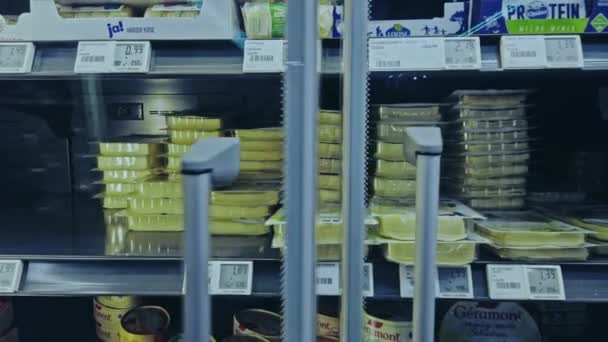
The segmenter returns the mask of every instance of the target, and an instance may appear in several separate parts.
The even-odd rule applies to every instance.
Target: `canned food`
[[[104,306],[112,308],[121,309],[130,309],[138,305],[140,301],[139,297],[129,296],[97,296],[96,299],[98,303]]]
[[[320,341],[320,338],[329,341],[338,341],[339,339],[340,323],[339,318],[325,315],[321,314],[317,314],[317,341]]]
[[[95,320],[100,328],[104,331],[117,331],[121,320],[124,315],[131,309],[130,307],[120,308],[115,308],[111,307],[101,304],[98,300],[99,296],[94,299],[94,314]]]
[[[183,334],[178,334],[170,339],[169,342],[183,342],[184,340]],[[210,338],[210,342],[216,342],[216,341],[211,335]]]
[[[363,342],[382,342],[386,341],[399,342],[408,342],[412,341],[412,324],[410,319],[400,315],[401,312],[405,312],[405,308],[401,305],[389,303],[385,303],[375,306],[372,305],[368,306],[368,312],[365,312],[364,319]]]
[[[167,311],[160,307],[154,306],[141,306],[127,312],[122,318],[120,322],[119,339],[120,342],[157,342],[166,341],[165,337],[170,321],[170,317]]]
[[[234,334],[238,336],[251,336],[264,339],[263,340],[280,342],[281,338],[281,330],[282,320],[280,315],[268,311],[257,309],[248,309],[237,313],[234,317]]]

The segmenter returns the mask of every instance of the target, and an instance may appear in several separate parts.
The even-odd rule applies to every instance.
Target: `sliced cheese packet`
[[[319,123],[320,125],[324,125],[341,126],[342,122],[342,114],[340,111],[322,110],[319,113]]]
[[[278,172],[282,171],[283,163],[280,161],[240,161],[240,168],[241,172]]]
[[[152,156],[97,156],[97,165],[98,169],[103,171],[118,170],[150,170],[162,166],[162,160]]]
[[[384,178],[395,179],[416,179],[416,166],[407,162],[403,161],[394,161],[380,160],[380,159],[376,161],[376,176]]]
[[[277,151],[240,151],[240,159],[243,161],[281,161],[283,158],[283,152],[279,150]]]
[[[244,206],[248,207],[265,206],[272,206],[278,204],[280,198],[279,191],[267,191],[245,190],[219,190],[211,192],[211,204],[219,206]]]
[[[125,141],[123,142],[118,141],[114,142],[99,142],[99,154],[105,156],[140,156],[157,155],[163,152],[162,144],[158,143],[147,142]],[[134,138],[129,140],[136,140]]]
[[[212,219],[217,220],[249,219],[262,219],[268,217],[270,213],[268,206],[248,206],[238,206],[230,205],[232,206],[214,204],[210,206],[210,211],[209,215]]]
[[[383,160],[394,161],[405,161],[404,156],[403,144],[399,143],[389,143],[378,141],[376,147],[376,151],[375,158]]]
[[[470,241],[461,241],[459,242],[438,242],[436,246],[436,261],[438,265],[464,265],[472,263],[476,258],[476,251],[477,243]],[[388,243],[384,246],[384,254],[386,259],[399,264],[412,265],[415,263],[415,242],[410,242]]]
[[[220,131],[203,131],[181,130],[170,130],[169,135],[171,143],[185,145],[191,145],[200,139],[211,137],[220,137]]]
[[[136,185],[133,183],[107,183],[104,185],[105,189],[105,194],[112,196],[112,195],[123,196],[129,195],[134,193]]]
[[[259,181],[282,181],[282,173],[278,171],[268,172],[246,172],[240,171],[237,181],[247,182],[252,181],[254,182]]]
[[[416,232],[416,217],[415,208],[410,208],[402,214],[387,214],[378,216],[379,223],[378,232],[383,237],[400,240],[414,240]],[[438,228],[437,237],[438,241],[455,241],[467,238],[465,223],[462,217],[450,216],[440,216],[438,220]]]
[[[377,177],[375,177],[373,182],[373,186],[375,195],[383,197],[396,198],[401,198],[414,197],[416,192],[416,180],[389,179]]]
[[[177,231],[184,231],[184,219],[183,215],[179,214],[127,214],[126,218],[128,223],[128,229],[135,231],[148,231],[152,232]]]
[[[155,198],[133,197],[128,198],[128,212],[136,214],[184,214],[184,203],[182,198]]]
[[[490,245],[486,247],[492,252],[501,258],[511,260],[531,262],[549,262],[572,261],[584,261],[588,259],[589,253],[587,247],[537,248],[512,248]]]
[[[272,151],[283,151],[283,145],[282,141],[271,141],[273,140],[265,141],[257,141],[241,140],[240,145],[241,151],[259,151],[263,152]]]
[[[128,207],[128,203],[129,197],[125,196],[103,196],[102,200],[103,204],[103,208],[108,209],[123,209]]]
[[[191,150],[192,146],[190,145],[183,145],[171,143],[167,144],[167,152],[170,157],[182,157]]]
[[[142,182],[135,185],[136,192],[138,197],[153,198],[184,198],[183,186],[182,182],[175,181],[171,181],[165,176],[159,176]]]
[[[123,182],[133,182],[142,180],[153,175],[153,171],[149,170],[139,170],[141,171],[133,170],[104,170],[102,173],[102,183]]]
[[[235,137],[239,138],[243,141],[282,141],[284,138],[284,129],[281,127],[277,127],[273,128],[268,128],[246,129],[238,129],[233,131]]]
[[[330,203],[340,203],[341,201],[341,191],[322,189],[318,189],[318,196],[319,202]]]
[[[222,120],[218,118],[213,118],[196,116],[186,115],[182,116],[176,115],[166,115],[166,121],[167,125],[170,130],[204,131],[219,131],[221,128]]]
[[[340,159],[342,155],[342,145],[338,144],[320,143],[318,147],[318,154],[320,158]]]
[[[318,177],[318,188],[322,189],[335,190],[340,190],[341,188],[341,176],[337,175],[320,174]]]
[[[333,143],[337,144],[342,142],[342,129],[340,126],[320,125],[319,128],[319,136],[318,138],[320,142],[325,143]]]
[[[318,170],[320,173],[331,174],[341,174],[342,166],[342,161],[338,159],[327,159],[323,158],[318,160]]]
[[[212,220],[209,225],[209,230],[212,235],[234,235],[251,236],[264,235],[270,232],[270,228],[265,225],[263,220],[259,221],[251,220],[232,220],[228,221],[216,220]]]

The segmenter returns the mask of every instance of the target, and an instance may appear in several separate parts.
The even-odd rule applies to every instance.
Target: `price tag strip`
[[[500,52],[502,69],[533,69],[556,68],[582,68],[584,65],[584,60],[582,47],[580,36],[576,35],[568,36],[559,35],[555,36],[501,36]]]
[[[583,68],[584,64],[584,60],[581,40],[579,35],[571,35],[569,36],[546,36],[545,41],[547,61],[547,66],[550,68]]]
[[[556,265],[498,265],[487,265],[486,271],[487,275],[489,295],[491,299],[500,299],[561,300],[565,300],[565,292],[562,272],[560,266]]]
[[[32,43],[0,43],[0,73],[27,73],[31,72],[32,67],[35,54],[35,45]]]
[[[438,298],[474,298],[472,276],[470,264],[463,266],[439,266],[437,269],[437,274],[436,289]]]
[[[74,73],[145,73],[149,71],[151,55],[151,46],[149,41],[88,41],[86,42],[79,42],[74,69]]]
[[[277,73],[284,72],[286,69],[285,61],[286,53],[286,42],[283,40],[245,40],[244,50],[243,71],[245,73]]]
[[[340,264],[336,262],[322,262],[317,265],[316,274],[316,286],[318,295],[336,296],[341,294],[340,269]],[[373,263],[364,263],[363,268],[363,287],[362,291],[364,297],[374,297]]]
[[[444,38],[445,50],[445,65],[446,69],[479,70],[481,69],[481,49],[479,37],[454,37],[452,38]]]
[[[23,269],[23,262],[20,260],[0,260],[0,293],[14,293],[19,290]]]

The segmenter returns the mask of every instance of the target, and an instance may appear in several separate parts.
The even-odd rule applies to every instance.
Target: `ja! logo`
[[[124,28],[123,23],[122,21],[119,21],[118,24],[114,25],[110,23],[107,24],[107,28],[108,34],[110,39],[114,38],[114,36],[121,32],[124,32]]]

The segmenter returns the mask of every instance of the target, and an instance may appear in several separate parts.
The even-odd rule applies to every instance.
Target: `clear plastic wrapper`
[[[419,126],[434,126],[439,124],[436,122],[426,122],[422,121],[412,122],[408,122],[397,120],[390,120],[386,121],[382,121],[377,124],[377,138],[384,142],[395,143],[399,143],[403,142],[406,134],[406,129],[410,127]]]
[[[99,154],[103,156],[140,156],[157,155],[163,152],[162,145],[159,143],[131,142],[99,142]]]
[[[452,93],[451,98],[456,98],[458,102],[462,104],[493,105],[514,105],[523,103],[531,92],[530,90],[524,89],[502,90],[486,89],[488,90],[458,90]]]
[[[477,118],[481,119],[492,118],[514,119],[526,117],[526,105],[521,104],[511,105],[481,105],[477,104],[463,105],[462,104],[454,107],[447,115],[457,119],[473,119]]]
[[[265,141],[257,141],[241,140],[240,143],[241,151],[260,151],[264,152],[271,151],[283,151],[283,145],[282,141],[271,141],[273,140]]]
[[[183,199],[173,198],[155,198],[133,197],[128,198],[128,212],[134,214],[184,214],[184,203]]]
[[[472,263],[476,258],[476,243],[468,241],[466,242],[439,242],[436,246],[436,263],[439,265],[464,265]],[[415,242],[409,242],[389,243],[384,246],[384,254],[386,259],[399,264],[412,265],[415,263]]]
[[[257,39],[282,38],[284,34],[286,19],[286,12],[287,8],[286,4],[281,2],[273,3],[269,1],[256,1],[252,2],[247,2],[241,7],[241,11],[248,39]]]
[[[572,248],[532,248],[528,249],[514,248],[510,248],[495,246],[487,246],[488,249],[501,258],[511,260],[531,262],[549,262],[572,261],[584,261],[588,259],[589,253],[588,249],[584,247]]]
[[[169,181],[166,177],[157,177],[137,184],[136,183],[135,187],[138,197],[151,198],[183,198],[184,195],[183,190],[183,186],[182,182],[173,181]]]
[[[332,203],[340,203],[341,201],[341,192],[336,190],[320,189],[318,189],[318,198],[319,202]]]
[[[340,111],[322,110],[319,113],[319,123],[320,125],[324,125],[341,126],[342,122],[342,114]]]
[[[414,197],[416,192],[416,180],[389,179],[377,177],[375,177],[373,183],[374,191],[375,195],[383,197],[394,198]]]
[[[272,161],[274,162],[266,161],[240,161],[240,170],[243,172],[262,172],[266,171],[273,172],[279,172],[282,170],[283,164],[281,161]]]
[[[483,188],[466,187],[458,189],[459,195],[464,197],[475,198],[498,198],[502,197],[506,198],[511,197],[520,197],[525,196],[527,190],[523,187],[517,187],[495,188]]]
[[[379,215],[377,220],[381,223],[378,228],[378,234],[387,238],[399,240],[414,240],[416,229],[416,211],[413,206],[408,208],[403,208],[400,214],[389,214]],[[438,241],[455,241],[465,239],[467,235],[463,218],[458,216],[440,215],[438,219],[438,228],[437,237]]]
[[[319,125],[319,134],[318,138],[320,142],[325,143],[333,143],[337,144],[342,142],[342,129],[340,126],[326,125]]]
[[[527,140],[529,137],[527,130],[510,130],[506,131],[485,131],[473,132],[461,131],[455,134],[461,139],[465,142],[486,142],[490,143],[495,144],[499,142],[514,142],[520,140]]]
[[[184,231],[184,219],[183,215],[175,214],[152,214],[142,215],[130,214],[127,215],[128,229],[135,231],[150,231],[154,232],[171,231]]]
[[[168,144],[167,145],[167,152],[170,157],[182,157],[191,150],[192,146],[190,145],[183,145],[170,143]]]
[[[375,158],[378,159],[392,161],[404,161],[404,155],[403,144],[399,143],[389,143],[378,141],[376,147],[376,151]]]
[[[228,235],[251,236],[264,235],[270,233],[270,228],[265,225],[264,221],[250,220],[212,220],[209,225],[210,234],[215,235]]]
[[[150,170],[137,171],[133,170],[106,170],[102,172],[102,182],[106,183],[117,182],[130,182],[139,181],[151,176],[154,173]]]
[[[528,128],[528,121],[525,119],[476,119],[474,120],[465,120],[453,122],[452,125],[457,126],[459,130],[468,131],[496,130],[509,129],[522,130]]]
[[[190,145],[194,144],[197,140],[209,137],[220,137],[220,131],[201,131],[179,130],[170,130],[169,133],[171,143],[185,145]]]
[[[581,204],[567,203],[566,204],[548,205],[542,205],[540,208],[543,213],[551,217],[575,226],[592,231],[590,236],[595,239],[604,241],[608,241],[608,206],[604,205]]]
[[[246,129],[239,129],[233,131],[235,137],[239,138],[243,141],[282,141],[284,138],[284,132],[283,128],[278,127],[276,128],[268,128]]]
[[[516,187],[520,188],[525,187],[527,183],[526,178],[522,177],[509,177],[487,178],[481,178],[466,177],[462,178],[452,179],[449,181],[456,186],[463,187],[482,187],[495,188]]]
[[[342,161],[338,159],[327,159],[321,158],[320,160],[319,158],[318,170],[320,173],[331,174],[341,174],[342,166]]]
[[[318,174],[318,188],[322,189],[335,190],[340,190],[341,188],[341,180],[342,182],[341,176],[337,175],[320,174],[319,176]]]
[[[318,147],[318,154],[320,158],[339,159],[341,158],[342,154],[342,145],[340,144],[320,143]]]
[[[479,155],[466,155],[445,160],[447,165],[456,163],[463,164],[468,167],[489,167],[497,165],[504,165],[523,164],[529,161],[530,157],[530,153],[524,153],[497,154]]]
[[[501,154],[513,154],[518,153],[522,154],[530,151],[529,141],[520,141],[496,143],[483,141],[484,142],[479,142],[451,144],[447,149],[449,152],[462,153],[466,153],[472,156],[477,155],[494,155],[499,158]]]
[[[105,194],[110,195],[114,195],[123,196],[131,194],[135,192],[136,185],[133,183],[106,183],[105,186]]]
[[[148,170],[156,168],[162,165],[161,159],[155,157],[145,156],[138,157],[126,156],[97,156],[97,168],[103,171],[116,170]]]
[[[384,104],[377,107],[378,116],[380,120],[386,120],[397,119],[411,121],[440,121],[440,108],[439,104],[431,103],[402,103],[400,104]]]
[[[281,161],[283,158],[283,151],[240,151],[240,159],[243,161]]]
[[[214,118],[195,116],[190,116],[166,115],[166,121],[167,125],[170,130],[178,130],[201,131],[216,131],[221,130],[222,120],[218,118]]]
[[[479,209],[519,209],[523,207],[525,203],[524,197],[498,197],[494,198],[473,198],[466,201],[472,208]]]
[[[252,182],[261,181],[276,181],[274,180],[282,181],[282,174],[280,171],[268,172],[246,172],[240,171],[237,181],[254,181]]]
[[[249,219],[261,219],[266,218],[270,214],[268,206],[234,206],[234,204],[229,206],[223,205],[212,204],[210,207],[210,211],[209,215],[212,219],[217,220]]]
[[[249,207],[262,206],[269,206],[278,204],[280,199],[279,191],[268,191],[246,190],[217,190],[211,192],[211,203],[214,205],[223,206],[227,206],[231,205],[236,206],[245,206]]]
[[[144,14],[144,17],[160,17],[183,18],[190,18],[198,16],[200,13],[201,8],[200,5],[195,3],[191,4],[184,3],[182,4],[158,4],[147,8]]]
[[[416,166],[407,162],[403,161],[394,161],[380,160],[380,159],[376,161],[376,176],[384,178],[395,179],[416,179]]]
[[[111,196],[107,195],[109,196],[103,196],[102,201],[103,205],[102,203],[103,208],[108,209],[123,209],[128,207],[129,201],[128,203],[129,198],[125,196]]]
[[[470,176],[479,178],[492,177],[504,177],[526,175],[528,172],[528,166],[525,164],[517,164],[515,165],[494,165],[483,167],[472,167],[466,166],[459,170],[457,169],[449,169],[453,172],[455,172],[458,174]]]
[[[108,5],[88,6],[80,6],[76,5],[70,6],[58,6],[58,14],[63,18],[110,18],[133,17],[133,9],[128,6],[117,4],[106,4]]]

